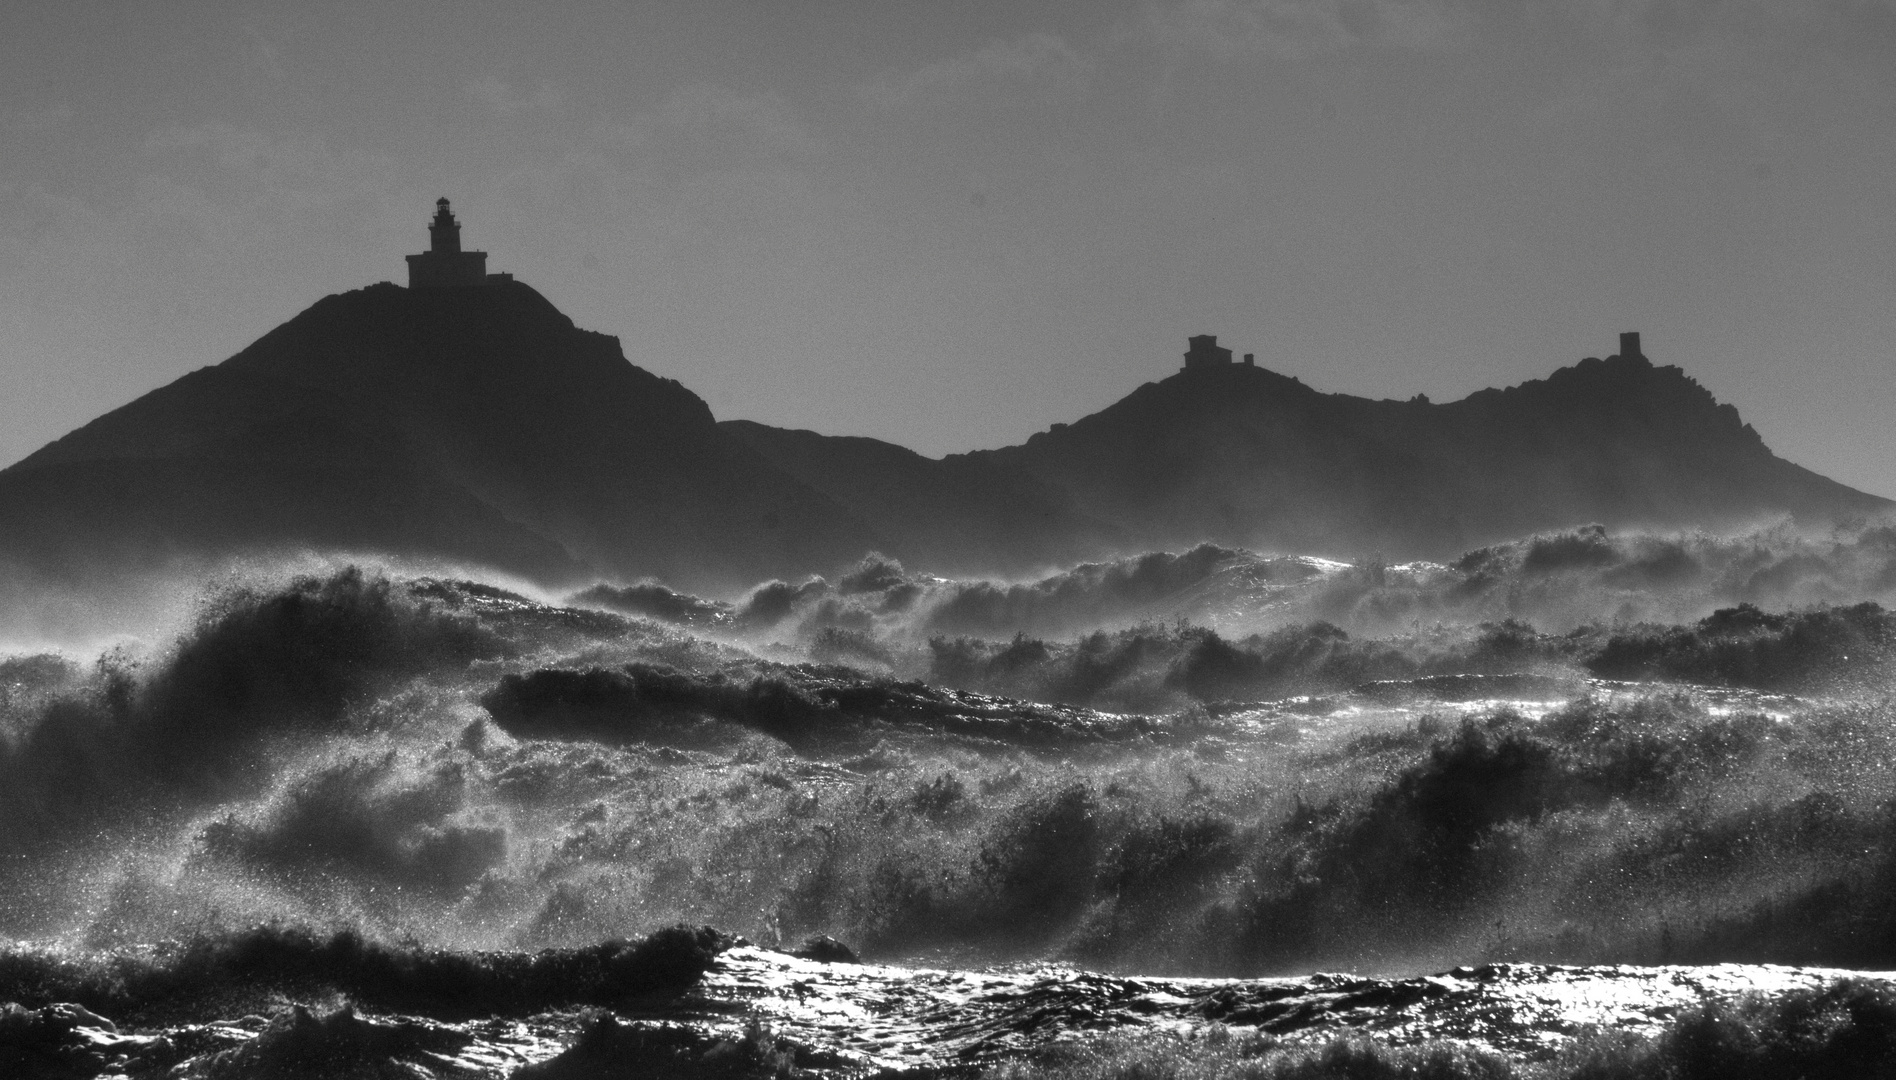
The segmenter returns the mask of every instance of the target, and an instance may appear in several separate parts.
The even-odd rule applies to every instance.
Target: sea
[[[1438,563],[1258,552],[1214,545],[1058,567],[1016,581],[928,572],[874,554],[832,573],[705,597],[656,581],[602,581],[556,590],[467,567],[303,552],[178,571],[118,605],[87,600],[84,619],[0,618],[0,1076],[39,1077],[1290,1077],[1896,1076],[1896,614],[1896,530],[1870,525],[1812,533],[1770,523],[1734,535],[1614,533],[1595,527],[1521,538]]]

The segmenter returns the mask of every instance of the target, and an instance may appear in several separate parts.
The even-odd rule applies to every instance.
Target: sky
[[[1619,330],[1639,330],[1654,362],[1678,365],[1743,414],[1781,455],[1863,490],[1896,491],[1896,0],[933,0],[163,4],[6,0],[0,22],[0,465],[195,368],[219,362],[321,297],[406,275],[402,255],[424,249],[435,197],[451,197],[468,245],[540,291],[583,327],[619,336],[628,359],[704,396],[717,416],[891,440],[932,455],[1003,445],[1096,410],[1177,369],[1187,334],[1205,333],[1323,391],[1446,401],[1615,351]]]

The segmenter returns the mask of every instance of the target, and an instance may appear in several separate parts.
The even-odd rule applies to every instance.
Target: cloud
[[[557,112],[563,104],[562,95],[556,87],[543,80],[532,93],[520,92],[497,76],[490,74],[467,83],[464,89],[468,94],[484,104],[497,115],[504,118],[513,118],[525,115]]]
[[[240,191],[277,196],[294,196],[300,204],[325,203],[388,190],[393,164],[385,157],[365,152],[333,149],[322,136],[273,136],[254,129],[220,122],[192,126],[160,128],[148,134],[144,148],[163,176],[188,171],[191,164],[212,164],[221,182],[238,184]]]
[[[260,28],[253,24],[244,26],[245,41],[242,49],[243,69],[277,82],[283,81],[286,75],[281,46]]]
[[[224,323],[240,322],[247,304],[259,296],[308,288],[306,275],[349,263],[378,243],[397,220],[404,203],[387,161],[372,154],[334,148],[317,136],[274,136],[226,123],[160,129],[149,134],[143,148],[146,173],[121,192],[91,198],[51,189],[27,189],[16,203],[18,212],[0,221],[0,285],[25,304],[53,310],[72,309],[75,298],[87,298],[89,308],[116,311],[124,329],[151,314],[167,330],[140,329],[145,336],[175,331],[179,350],[190,351],[192,334],[220,335]],[[411,210],[412,226],[419,231],[420,212]],[[309,244],[313,232],[326,242]]]
[[[1070,100],[1085,96],[1097,62],[1055,35],[1035,32],[1012,40],[992,43],[976,51],[928,64],[903,77],[883,79],[860,88],[860,94],[868,101],[883,108],[900,108],[932,100],[986,99],[994,103],[1037,102]]]
[[[229,356],[277,318],[305,307],[313,296],[385,277],[400,279],[400,253],[425,242],[425,211],[434,191],[413,191],[387,159],[314,136],[263,132],[226,123],[164,128],[149,134],[136,154],[122,159],[122,180],[99,190],[41,182],[18,185],[0,212],[0,323],[13,329],[0,351],[1,396],[28,394],[41,405],[29,416],[16,410],[0,443],[0,458],[9,461],[81,422],[193,367]]]
[[[823,141],[778,94],[750,95],[712,84],[697,83],[675,88],[655,107],[624,120],[598,125],[594,130],[594,145],[599,152],[635,153],[644,166],[663,172],[700,172],[708,170],[764,171],[813,157],[823,149]]]
[[[707,82],[677,87],[650,108],[588,127],[585,137],[557,154],[521,160],[489,187],[519,227],[550,248],[606,256],[622,266],[640,265],[652,273],[653,261],[707,243],[747,242],[766,247],[787,231],[801,237],[827,195],[817,181],[826,144],[779,94],[746,94]]]
[[[859,88],[859,95],[874,106],[894,110],[933,102],[1002,105],[1078,102],[1093,92],[1102,72],[1131,55],[1155,49],[1202,53],[1221,60],[1265,55],[1294,59],[1363,48],[1442,51],[1459,47],[1473,36],[1478,13],[1470,0],[1169,0],[1154,2],[1101,38],[1074,43],[1052,33],[1039,32],[993,43],[971,52],[930,63],[909,73],[887,76]]]
[[[1782,140],[1796,140],[1823,126],[1813,118],[1833,123],[1850,112],[1885,113],[1896,85],[1889,80],[1888,50],[1896,41],[1896,8],[1885,6],[1880,18],[1869,5],[1744,0],[1721,4],[1664,3],[1657,0],[1573,0],[1527,6],[1509,26],[1513,46],[1543,58],[1539,70],[1560,75],[1559,89],[1531,114],[1536,122],[1550,125],[1599,124],[1623,131],[1630,125],[1671,124],[1676,132],[1697,139],[1742,133],[1763,153]]]
[[[1186,0],[1182,2],[1152,5],[1129,29],[1129,36],[1157,45],[1201,51],[1221,59],[1260,55],[1295,60],[1361,48],[1437,51],[1452,48],[1465,40],[1470,13],[1466,5],[1444,0]]]
[[[70,105],[62,103],[22,107],[0,114],[0,129],[19,134],[35,134],[54,130],[64,127],[73,119],[75,112]]]
[[[778,94],[747,95],[709,84],[694,84],[674,90],[656,110],[657,120],[673,129],[720,138],[742,140],[778,152],[799,155],[820,149],[820,141],[793,113],[787,103]]]

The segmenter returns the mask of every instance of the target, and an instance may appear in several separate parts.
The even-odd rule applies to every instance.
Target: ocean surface
[[[610,583],[557,596],[469,571],[301,557],[171,582],[192,599],[166,615],[131,604],[80,640],[7,625],[0,675],[0,1003],[0,1076],[220,1076],[1009,1075],[1681,1075],[1735,1061],[1763,1076],[1896,1068],[1896,734],[1890,701],[1896,537],[1870,528],[1812,538],[1780,528],[1740,537],[1614,536],[1588,529],[1475,551],[1453,564],[1350,563],[1207,547],[1058,570],[1029,582],[947,580],[872,557],[829,578],[764,583],[740,597],[688,597],[655,582]]]

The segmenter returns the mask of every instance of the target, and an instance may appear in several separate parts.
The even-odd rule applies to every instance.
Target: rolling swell
[[[1009,1062],[989,1071],[984,1080],[1131,1080],[1148,1077],[1191,1077],[1195,1080],[1378,1080],[1415,1077],[1436,1080],[1643,1080],[1654,1077],[1789,1080],[1817,1077],[1884,1077],[1896,1069],[1896,991],[1881,983],[1847,982],[1818,989],[1798,989],[1780,995],[1709,1001],[1688,1006],[1661,1031],[1648,1037],[1607,1030],[1586,1033],[1545,1060],[1527,1059],[1448,1039],[1417,1044],[1392,1043],[1360,1034],[1313,1043],[1256,1032],[1210,1031],[1175,1041],[1121,1033],[1050,1047],[1031,1058]]]
[[[853,669],[812,665],[771,665],[753,676],[744,671],[695,673],[658,665],[634,663],[617,670],[541,670],[507,675],[480,700],[501,728],[518,737],[594,739],[609,742],[689,742],[694,729],[707,720],[739,725],[805,749],[861,749],[886,733],[908,729],[1002,743],[1014,747],[1065,746],[1166,734],[1163,723],[1144,717],[1103,717],[1085,710],[945,690],[922,683],[865,678]]]
[[[602,585],[573,598],[755,643],[791,641],[811,659],[988,694],[1144,713],[1179,711],[1192,703],[1342,692],[1363,683],[1479,673],[1565,672],[1619,679],[1663,679],[1808,693],[1872,685],[1891,661],[1891,619],[1870,597],[1890,597],[1896,586],[1896,530],[1871,527],[1821,540],[1780,529],[1729,537],[1616,534],[1592,526],[1479,549],[1450,564],[1346,564],[1209,546],[1087,565],[1025,584],[940,579],[873,555],[831,581],[769,582],[736,603],[688,597],[650,581],[621,589]]]
[[[878,637],[1063,638],[1182,618],[1237,638],[1293,625],[1327,621],[1355,635],[1388,636],[1436,623],[1464,626],[1520,620],[1560,634],[1589,624],[1688,623],[1741,604],[1777,610],[1896,600],[1896,527],[1875,523],[1812,536],[1781,525],[1728,535],[1609,532],[1598,525],[1542,534],[1473,550],[1450,562],[1340,561],[1209,545],[1084,564],[1030,581],[947,579],[913,571],[875,554],[831,578],[766,582],[732,602],[689,596],[648,580],[629,586],[603,585],[575,594],[571,601],[689,625],[755,634],[793,632],[806,638],[829,626],[869,632]]]
[[[118,656],[91,670],[44,660],[9,667],[9,769],[72,760],[56,790],[6,788],[8,825],[24,838],[3,867],[7,931],[127,951],[160,940],[225,940],[260,922],[480,953],[572,948],[677,923],[718,925],[771,944],[827,933],[882,961],[931,956],[961,964],[1057,959],[1110,969],[1236,975],[1341,967],[1411,970],[1487,960],[1605,963],[1735,959],[1858,964],[1896,962],[1891,711],[1879,696],[1798,699],[1730,688],[1874,686],[1881,608],[1724,609],[1691,624],[1548,634],[1517,620],[1371,637],[1319,622],[1241,637],[1196,624],[1145,624],[1066,639],[915,639],[874,620],[763,639],[545,603],[482,584],[349,573],[242,594],[213,609],[176,645],[137,665]],[[1701,673],[1707,686],[1588,682],[1588,665],[1614,643],[1663,677]],[[878,562],[831,589],[882,610],[911,576]],[[1169,710],[1116,715],[1047,701],[1059,686],[1099,703],[1149,692]],[[883,653],[857,664],[805,659],[820,643]],[[134,819],[142,832],[122,841],[99,827]]]
[[[1233,639],[1203,626],[1145,624],[1114,632],[1097,631],[1069,642],[1051,642],[1019,635],[1007,643],[935,636],[928,641],[928,678],[944,685],[1078,705],[1158,711],[1184,709],[1195,703],[1258,702],[1299,695],[1343,693],[1373,683],[1408,683],[1466,675],[1580,673],[1579,660],[1600,634],[1548,636],[1521,622],[1486,624],[1460,630],[1440,629],[1412,638],[1362,639],[1324,621]]]
[[[1641,627],[1612,635],[1584,662],[1592,673],[1608,678],[1657,679],[1794,691],[1831,689],[1863,681],[1878,682],[1896,654],[1896,617],[1872,601],[1849,606],[1782,613],[1768,613],[1748,604],[1720,610],[1688,627]]]
[[[362,1008],[447,1019],[527,1014],[556,1008],[623,1005],[644,996],[674,994],[692,986],[732,939],[710,928],[673,927],[633,942],[611,941],[584,948],[518,952],[463,952],[376,943],[348,930],[325,934],[295,927],[266,926],[189,940],[149,951],[71,956],[16,947],[0,952],[0,1000],[32,1007],[67,1001],[127,1022],[176,1022],[216,1008],[230,1016],[287,997],[308,1001],[341,998]]]
[[[271,1020],[257,1015],[128,1031],[79,1004],[0,1008],[0,1066],[32,1076],[310,1077],[557,1078],[625,1076],[838,1078],[857,1076],[1178,1076],[1591,1078],[1630,1076],[1881,1076],[1896,1059],[1896,1010],[1887,979],[1805,969],[1569,968],[1497,964],[1402,980],[1326,975],[1267,982],[1186,982],[1041,969],[968,972],[815,964],[737,943],[681,993],[673,988],[599,1008],[456,1020],[427,1014],[362,1015],[352,1005],[278,1008]]]

